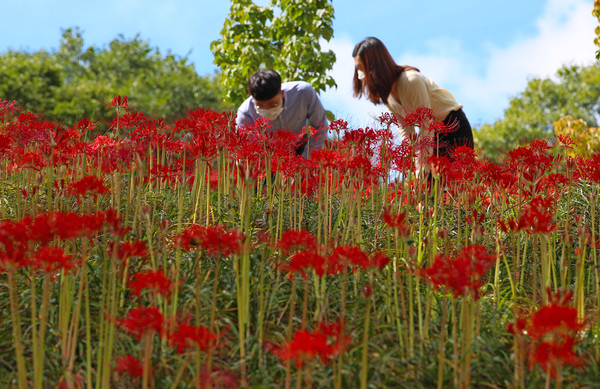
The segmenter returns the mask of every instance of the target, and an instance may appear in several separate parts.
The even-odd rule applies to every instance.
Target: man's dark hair
[[[281,76],[275,71],[271,69],[262,69],[251,75],[248,82],[248,87],[250,95],[256,100],[261,101],[269,100],[281,91]]]

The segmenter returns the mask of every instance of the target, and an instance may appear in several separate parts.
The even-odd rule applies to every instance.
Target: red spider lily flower
[[[553,156],[548,154],[550,147],[546,141],[542,140],[535,140],[527,146],[514,149],[509,152],[508,168],[520,173],[524,179],[531,183],[535,182],[543,176],[547,172],[551,170],[554,160]]]
[[[478,213],[477,210],[472,210],[471,215],[465,217],[465,222],[472,225],[475,224],[482,224],[485,219],[485,213]]]
[[[202,370],[201,374],[196,378],[198,387],[203,389],[206,388],[235,389],[240,388],[240,379],[233,371],[224,369],[216,366],[211,366],[210,372],[206,366]]]
[[[518,183],[518,179],[516,177],[515,171],[505,165],[499,165],[495,163],[487,161],[481,161],[478,165],[478,172],[482,182],[488,187],[495,189],[495,188],[502,189],[511,193],[516,193],[516,187]]]
[[[372,157],[374,154],[374,147],[376,144],[378,137],[377,132],[372,129],[366,128],[364,129],[359,129],[345,132],[343,139],[340,145],[340,151],[346,151],[348,156],[352,157],[356,155],[362,155],[366,157]]]
[[[577,310],[573,307],[567,304],[572,297],[573,293],[559,291],[554,295],[549,288],[547,291],[549,300],[549,305],[545,305],[537,311],[533,313],[526,323],[527,326],[526,331],[528,335],[534,339],[540,339],[546,335],[556,332],[562,333],[567,332],[576,332],[583,329],[584,325],[577,318]]]
[[[330,272],[335,273],[339,272],[344,267],[349,267],[353,265],[353,272],[357,270],[358,267],[365,269],[371,265],[369,256],[365,253],[357,246],[352,246],[344,245],[342,246],[335,247],[331,255],[329,256],[327,261],[330,268]]]
[[[183,353],[186,349],[194,345],[198,346],[201,351],[208,352],[221,346],[221,340],[227,331],[225,330],[218,334],[210,332],[209,328],[202,326],[194,326],[183,323],[178,325],[177,329],[169,336],[169,340],[170,344],[176,346],[178,354]]]
[[[344,351],[351,339],[352,338],[343,334],[343,325],[338,322],[329,324],[325,323],[321,323],[314,331],[300,330],[295,333],[292,340],[288,341],[280,348],[267,345],[268,350],[276,355],[283,361],[294,360],[297,368],[301,368],[304,361],[310,360],[318,356],[321,360],[324,363],[338,355]]]
[[[94,175],[88,175],[79,180],[72,183],[67,187],[67,195],[72,196],[76,196],[78,195],[83,196],[92,195],[95,199],[99,195],[103,195],[109,192],[111,190],[105,185],[103,180]]]
[[[348,169],[348,173],[355,175],[362,173],[364,178],[369,177],[373,168],[372,163],[370,159],[363,156],[356,156],[348,160],[346,167]]]
[[[17,170],[30,169],[34,170],[39,171],[43,168],[49,166],[48,162],[45,157],[41,153],[41,149],[37,152],[23,152],[23,149],[20,149],[13,159],[10,166],[9,165],[9,170]]]
[[[18,221],[4,223],[2,227],[9,230],[13,228],[22,232],[18,235],[12,235],[12,241],[40,243],[43,247],[56,238],[64,240],[69,239],[87,237],[91,234],[97,233],[107,226],[112,226],[116,232],[122,232],[122,227],[120,224],[120,220],[112,210],[88,215],[79,215],[72,213],[52,212],[38,215],[34,218],[26,217]]]
[[[135,296],[140,297],[141,291],[147,289],[159,293],[168,299],[171,292],[172,282],[165,275],[162,269],[155,271],[149,270],[145,272],[134,273],[129,283],[129,287]]]
[[[0,114],[1,112],[3,116],[4,115],[8,112],[15,112],[20,110],[21,108],[15,106],[16,102],[16,100],[12,101],[7,101],[0,99]]]
[[[115,361],[116,365],[114,368],[118,373],[119,377],[122,377],[123,374],[126,374],[135,379],[140,378],[143,374],[143,367],[141,361],[129,354],[122,357],[115,357]]]
[[[557,226],[553,220],[553,216],[552,206],[554,202],[552,198],[543,198],[538,196],[531,199],[530,203],[524,208],[518,221],[510,220],[508,221],[510,230],[523,230],[529,234],[545,233],[549,233],[556,230]],[[506,230],[505,225],[501,223],[500,227]]]
[[[382,215],[382,219],[384,223],[393,228],[397,231],[401,237],[405,237],[410,235],[411,227],[406,218],[406,213],[400,213],[393,216],[389,208],[384,208]]]
[[[445,257],[438,255],[434,260],[433,264],[428,268],[419,270],[418,274],[426,277],[431,281],[435,288],[448,287],[452,292],[454,297],[463,296],[472,296],[477,300],[479,297],[479,290],[482,285],[482,279],[487,272],[491,269],[495,260],[494,256],[487,255],[487,250],[484,246],[478,245],[471,245],[462,249],[459,255],[455,257]]]
[[[149,256],[146,244],[142,241],[138,241],[131,242],[122,242],[119,246],[115,248],[113,244],[110,251],[112,255],[121,260],[124,265],[127,260],[133,257],[145,258]]]
[[[198,110],[193,110],[188,112],[187,116],[176,121],[174,125],[174,130],[176,133],[183,132],[188,132],[197,135],[202,133],[207,134],[212,134],[215,138],[222,135],[221,132],[225,131],[233,127],[235,122],[234,118],[229,115],[225,112],[218,113],[207,109],[200,109]]]
[[[449,178],[450,181],[455,181],[453,174],[457,173],[452,167],[451,161],[447,157],[443,156],[439,157],[435,153],[427,158],[427,163],[431,169],[431,173],[435,175],[437,174]]]
[[[88,148],[90,152],[102,152],[106,148],[115,148],[121,145],[121,141],[110,138],[106,136],[100,135],[95,138],[93,142],[89,144]]]
[[[274,173],[278,171],[277,166],[284,164],[289,164],[292,159],[301,157],[296,154],[296,148],[300,146],[305,140],[301,135],[297,135],[286,131],[277,131],[275,132],[265,134],[265,145],[264,145],[266,154],[271,155],[272,161],[272,172]],[[311,149],[311,156],[313,152]],[[317,133],[320,135],[321,132]]]
[[[441,121],[433,121],[429,124],[428,129],[429,133],[430,132],[442,134],[446,134],[454,132],[458,129],[458,122],[456,121],[447,125],[446,125]]]
[[[567,365],[578,367],[583,366],[583,359],[573,351],[578,332],[585,328],[584,323],[577,319],[577,310],[568,303],[574,293],[559,291],[554,295],[548,288],[549,303],[531,314],[518,317],[514,324],[510,324],[506,330],[516,335],[521,334],[528,336],[531,340],[529,346],[529,367],[533,368],[536,364],[554,377],[562,366]]]
[[[378,269],[381,270],[391,262],[391,259],[385,254],[380,252],[376,252],[370,256],[370,266]]]
[[[419,107],[413,112],[406,115],[402,121],[402,127],[416,127],[423,128],[432,121],[434,120],[433,111],[431,108],[423,107]]]
[[[311,154],[311,161],[324,169],[328,168],[336,170],[342,169],[344,162],[345,158],[343,154],[339,152],[333,150],[325,149],[316,149]]]
[[[162,333],[163,327],[165,320],[161,312],[155,307],[138,307],[128,311],[127,317],[118,321],[118,325],[124,329],[129,334],[135,335],[136,340],[140,340],[143,335],[152,331]]]
[[[379,123],[380,123],[388,128],[392,126],[390,125],[395,125],[399,127],[400,125],[398,118],[394,114],[387,112],[381,114],[378,118]]]
[[[564,174],[558,173],[554,173],[546,176],[542,179],[539,185],[540,191],[547,194],[549,196],[553,196],[557,195],[562,192],[563,188],[567,187],[571,182]]]
[[[127,96],[121,97],[120,95],[113,98],[111,102],[107,107],[107,109],[114,106],[119,107],[125,110],[129,110],[129,106],[127,100]]]
[[[549,372],[552,378],[556,378],[558,370],[565,365],[569,365],[575,367],[580,367],[584,366],[584,359],[573,351],[575,344],[575,338],[562,334],[550,341],[542,341],[538,343],[530,350],[529,357],[529,368],[532,369],[537,363],[544,371]]]
[[[26,112],[18,115],[17,120],[13,122],[6,124],[5,129],[5,133],[13,139],[16,145],[23,147],[27,151],[32,151],[34,150],[42,155],[50,155],[52,151],[52,145],[55,138],[54,134],[57,130],[57,125],[51,122],[46,121],[30,112]]]
[[[135,129],[129,134],[130,139],[137,143],[152,143],[143,141],[144,139],[149,140],[158,136],[157,140],[162,140],[165,138],[158,134],[156,126],[162,123],[161,121],[156,121],[152,120],[145,114],[141,112],[127,112],[122,116],[118,122],[121,128],[126,127],[132,127]],[[110,128],[114,128],[112,123]]]
[[[329,126],[330,130],[334,131],[339,134],[342,131],[346,131],[348,128],[348,122],[342,119],[337,119],[339,120],[332,121]]]
[[[324,276],[328,268],[328,264],[326,258],[310,250],[303,250],[298,252],[291,257],[288,265],[281,268],[292,273],[299,272],[305,280],[307,277],[305,271],[308,270],[313,269],[319,277]]]
[[[79,120],[74,127],[75,129],[83,131],[87,131],[92,130],[96,127],[97,123],[92,121],[91,120],[87,118],[82,118],[84,119]]]
[[[178,132],[184,130],[188,131],[188,141],[186,147],[186,153],[191,159],[199,158],[203,160],[209,161],[215,158],[219,150],[225,146],[224,131],[232,126],[227,123],[227,119],[222,113],[213,118],[214,112],[202,111],[192,111],[187,118],[181,119],[175,123],[175,131]],[[208,118],[204,117],[212,116]]]
[[[573,149],[573,146],[577,144],[574,140],[567,135],[557,135],[557,140],[560,147],[568,149]]]
[[[465,188],[469,182],[472,182],[475,176],[475,173],[479,170],[481,163],[476,157],[475,150],[469,147],[463,146],[449,148],[448,155],[449,160],[447,164],[443,161],[443,172],[447,182],[451,182],[457,185],[461,188]]]
[[[600,153],[593,155],[593,157],[584,159],[582,158],[577,159],[577,178],[584,180],[593,182],[600,183]]]
[[[66,272],[72,269],[77,263],[77,261],[73,260],[72,255],[65,254],[64,250],[58,247],[54,247],[44,246],[37,250],[32,259],[31,264],[42,269],[47,273],[53,273],[61,269]]]
[[[13,146],[13,142],[12,138],[8,135],[0,133],[0,154],[5,154],[7,153],[11,150]]]
[[[26,254],[29,247],[27,239],[18,239],[27,235],[25,225],[11,221],[6,221],[1,223],[0,224],[0,270],[5,271],[18,269],[30,265],[30,260]]]
[[[180,245],[187,251],[197,247],[203,247],[209,255],[213,255],[228,256],[232,254],[239,254],[242,248],[243,239],[243,234],[235,229],[227,231],[221,226],[212,226],[206,227],[198,225],[192,225],[185,230],[177,238]]]
[[[309,232],[305,230],[298,231],[294,230],[288,230],[283,233],[281,238],[277,244],[277,247],[281,248],[283,252],[287,254],[293,249],[304,248],[312,251],[316,251],[317,247],[316,237],[311,236]]]

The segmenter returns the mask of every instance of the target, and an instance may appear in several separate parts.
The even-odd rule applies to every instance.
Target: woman
[[[459,146],[467,146],[473,148],[473,136],[471,127],[462,109],[462,105],[458,103],[450,93],[425,76],[416,68],[409,66],[401,66],[396,64],[384,44],[377,38],[369,37],[357,44],[352,53],[355,63],[355,71],[353,84],[355,97],[360,97],[364,94],[375,104],[384,104],[402,123],[406,116],[414,112],[420,107],[430,108],[433,112],[434,120],[443,122],[449,131],[445,133],[437,133],[436,139],[436,154],[453,159],[452,150]],[[408,126],[403,128],[404,136],[415,136],[415,128]],[[434,151],[431,147],[421,156],[423,160]]]

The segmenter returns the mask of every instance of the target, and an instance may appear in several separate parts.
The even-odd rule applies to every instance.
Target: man
[[[296,149],[296,153],[307,158],[310,151],[323,147],[328,127],[326,113],[313,87],[308,83],[300,81],[282,83],[280,75],[272,69],[262,69],[251,75],[248,82],[250,97],[243,102],[237,111],[236,126],[252,125],[257,118],[262,117],[271,121],[271,131],[287,131],[298,135],[300,141]],[[304,128],[309,125],[313,128],[313,133],[310,138],[304,132]]]

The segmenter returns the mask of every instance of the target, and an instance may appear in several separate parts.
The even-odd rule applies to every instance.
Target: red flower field
[[[342,119],[331,123],[329,142],[306,159],[294,154],[296,139],[288,133],[271,133],[268,120],[238,130],[228,114],[199,109],[171,123],[131,111],[126,97],[116,97],[107,107],[115,116],[107,125],[86,118],[71,126],[55,123],[19,108],[18,102],[0,102],[0,381],[1,388],[229,388],[302,387],[477,388],[598,387],[600,372],[600,200],[600,154],[590,158],[570,157],[565,152],[571,141],[561,136],[556,145],[539,140],[507,152],[501,164],[482,160],[473,149],[457,148],[450,159],[433,156],[423,161],[418,149],[431,146],[434,132],[451,131],[437,123],[423,129],[421,139],[396,140],[397,119],[384,114],[379,128],[350,129]],[[407,117],[411,125],[424,126],[430,115],[422,109]]]

